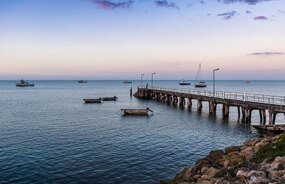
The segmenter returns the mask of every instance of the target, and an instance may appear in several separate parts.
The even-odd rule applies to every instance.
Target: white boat
[[[183,79],[181,79],[183,80],[179,82],[179,85],[191,85],[191,83],[187,82]]]
[[[248,80],[244,80],[243,83],[250,83],[251,81],[247,79]]]
[[[203,88],[207,87],[206,82],[201,80],[200,78],[201,74],[201,64],[199,64],[198,70],[196,76],[196,80],[195,87],[198,88]]]

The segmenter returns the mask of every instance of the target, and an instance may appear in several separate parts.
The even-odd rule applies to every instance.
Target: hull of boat
[[[204,88],[208,86],[204,84],[203,84],[196,84],[195,87],[198,88]]]
[[[181,83],[180,81],[179,85],[191,85],[191,83]]]
[[[16,83],[16,87],[32,87],[36,85],[33,84],[24,84]]]
[[[125,81],[122,83],[127,84],[133,83],[129,81]]]
[[[121,110],[124,114],[125,115],[148,115],[148,113],[149,111],[145,109],[121,109]]]
[[[105,101],[116,101],[117,99],[117,97],[103,97],[102,100]]]
[[[87,81],[78,81],[78,83],[87,83]]]
[[[82,100],[86,103],[100,103],[103,101],[100,99],[84,99]]]

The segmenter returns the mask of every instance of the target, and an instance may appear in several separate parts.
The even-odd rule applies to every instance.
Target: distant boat
[[[123,83],[125,84],[132,83],[132,81],[124,80]]]
[[[179,85],[191,85],[191,83],[187,82],[186,83],[184,79],[181,79],[183,80],[179,82]]]
[[[29,83],[25,81],[22,79],[20,82],[16,83],[16,87],[32,87],[36,85],[32,83]]]
[[[154,112],[148,108],[144,109],[121,109],[121,112],[125,113],[123,114],[126,115],[148,115],[150,111],[151,112]]]
[[[102,100],[105,101],[116,101],[118,99],[115,95],[114,97],[103,97]]]
[[[100,98],[96,99],[84,99],[82,100],[86,103],[101,103],[102,101],[102,99]]]
[[[78,80],[78,83],[87,83],[87,81],[83,80]]]
[[[244,80],[243,83],[250,83],[251,81],[247,79],[248,80]]]
[[[195,87],[198,88],[203,88],[207,87],[206,82],[201,80],[200,78],[201,74],[201,64],[199,64],[198,70],[196,76],[196,80]]]

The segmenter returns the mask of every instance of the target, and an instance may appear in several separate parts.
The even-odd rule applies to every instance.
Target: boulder
[[[253,170],[251,171],[247,174],[248,182],[250,184],[258,184],[262,182],[267,182],[266,175],[266,173],[262,171]]]
[[[221,159],[224,154],[224,151],[222,150],[218,150],[214,151],[211,151],[209,155],[209,157],[215,160],[217,160]]]
[[[250,141],[245,141],[244,144],[246,146],[250,146],[250,147],[255,145],[257,141],[258,140],[248,140]]]
[[[239,152],[241,148],[241,146],[231,146],[233,147],[229,147],[225,148],[225,154],[230,154],[228,153],[237,151]]]
[[[240,179],[242,180],[240,181],[244,181],[246,179],[248,172],[243,170],[238,170],[236,176],[237,177]]]
[[[220,170],[213,167],[212,167],[205,173],[208,175],[212,178],[213,177],[219,172],[220,172]]]

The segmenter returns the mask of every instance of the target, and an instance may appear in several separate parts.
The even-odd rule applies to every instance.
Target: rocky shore
[[[281,134],[273,137],[267,137],[255,140],[247,141],[241,146],[237,146],[229,147],[224,150],[219,150],[211,151],[207,157],[197,160],[195,166],[189,168],[185,168],[182,173],[176,175],[176,177],[172,179],[172,184],[193,184],[195,183],[202,184],[267,184],[271,183],[278,184],[285,184],[285,134]],[[161,180],[159,184],[166,184],[166,181]]]

